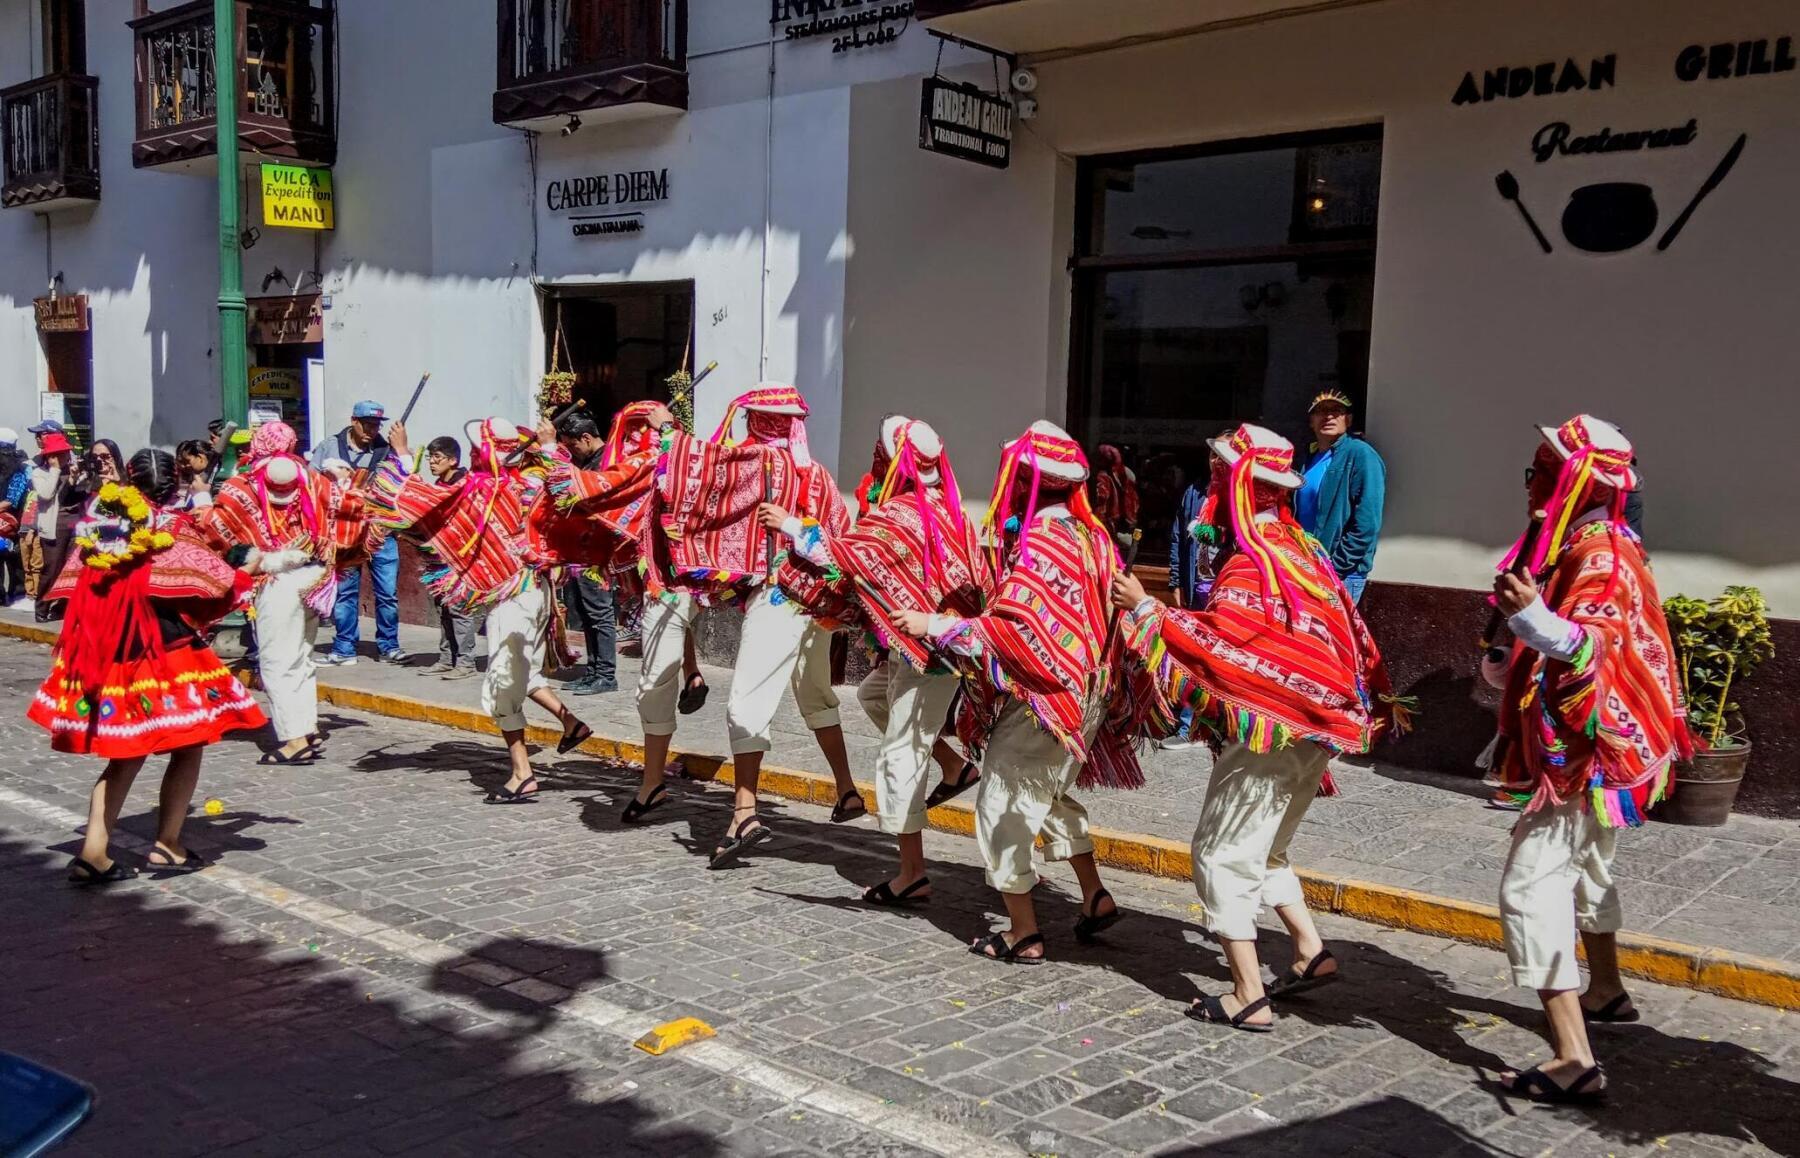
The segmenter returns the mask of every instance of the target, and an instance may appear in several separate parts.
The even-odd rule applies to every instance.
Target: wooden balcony
[[[588,123],[683,112],[688,104],[686,61],[687,0],[498,0],[498,77],[492,105],[494,122],[516,128],[542,130],[568,124],[572,116]]]
[[[3,183],[0,187],[0,207],[29,207],[39,213],[91,205],[100,199],[97,77],[61,72],[0,90],[0,151],[4,154]]]
[[[330,165],[336,159],[334,0],[238,0],[235,53],[239,91],[238,130],[241,156]],[[215,171],[217,146],[213,2],[195,0],[130,21],[136,40],[137,125],[132,154],[136,167]]]

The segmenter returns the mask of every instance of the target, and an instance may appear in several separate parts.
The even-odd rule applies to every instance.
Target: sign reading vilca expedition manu
[[[912,0],[770,0],[770,23],[790,42],[830,36],[833,54],[894,43],[910,24],[915,6]]]
[[[1013,107],[1008,97],[984,91],[975,84],[955,84],[936,76],[925,78],[923,85],[920,130],[920,148],[999,169],[1009,166]]]
[[[644,212],[636,209],[610,212],[576,213],[572,210],[617,210],[621,207],[655,204],[667,201],[671,195],[667,168],[602,173],[550,181],[546,189],[546,206],[552,212],[570,212],[571,231],[574,236],[611,236],[641,233],[645,227]]]
[[[264,224],[270,226],[331,231],[335,226],[332,172],[328,169],[286,164],[264,163],[261,167],[261,190]]]

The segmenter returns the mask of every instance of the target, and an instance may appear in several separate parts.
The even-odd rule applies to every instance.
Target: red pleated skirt
[[[214,743],[229,731],[260,728],[267,719],[251,695],[211,649],[196,641],[170,647],[159,655],[118,661],[109,670],[98,693],[84,696],[77,682],[69,678],[59,646],[49,675],[34,695],[27,717],[50,732],[54,750],[113,759],[129,759]]]

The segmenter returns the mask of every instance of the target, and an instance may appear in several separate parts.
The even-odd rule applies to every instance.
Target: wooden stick
[[[1523,577],[1527,572],[1530,557],[1542,532],[1546,517],[1545,512],[1534,512],[1532,519],[1522,539],[1519,552],[1511,569],[1512,574]],[[1505,656],[1496,657],[1489,655],[1495,648],[1495,644],[1506,617],[1496,601],[1479,642],[1478,652],[1486,658],[1499,659]]]
[[[400,422],[403,426],[409,419],[431,375],[428,370],[422,376],[416,386],[400,418]]]
[[[521,446],[504,460],[503,465],[509,467],[514,465],[526,455],[537,442],[535,434],[529,434]],[[577,411],[586,409],[587,403],[584,399],[573,402],[550,418],[550,422],[553,427]]]

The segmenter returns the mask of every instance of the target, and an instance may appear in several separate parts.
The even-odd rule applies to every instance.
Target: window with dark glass
[[[1356,404],[1359,420],[1366,397],[1381,152],[1379,126],[1334,132],[1230,142],[1193,149],[1083,159],[1080,165],[1070,426],[1091,452],[1101,443],[1118,446],[1138,479],[1142,562],[1161,559],[1185,486],[1205,477],[1208,439],[1243,421],[1258,422],[1291,438],[1303,458],[1310,435],[1305,412],[1311,399],[1324,389],[1342,389]]]

